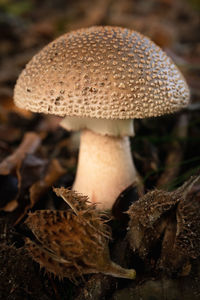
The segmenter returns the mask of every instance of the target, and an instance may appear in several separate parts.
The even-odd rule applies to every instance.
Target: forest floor
[[[94,0],[76,1],[2,0],[0,4],[0,175],[0,299],[49,299],[97,300],[108,299],[116,300],[127,299],[200,299],[200,251],[200,221],[198,215],[200,204],[200,181],[198,177],[200,169],[200,87],[199,83],[200,67],[200,21],[199,16],[200,6],[198,1],[166,0]],[[152,196],[147,192],[162,188],[167,194],[160,195],[161,202],[167,197],[168,208],[161,205],[162,209],[152,208],[153,212],[159,213],[159,226],[165,229],[154,244],[156,237],[150,230],[150,225],[143,234],[152,241],[144,245],[150,249],[147,255],[140,246],[136,251],[131,250],[136,246],[130,243],[131,230],[127,235],[127,227],[134,226],[124,214],[130,204],[137,201],[139,195],[134,187],[127,190],[118,199],[113,209],[113,219],[107,223],[112,230],[112,239],[109,244],[111,257],[113,261],[126,268],[135,268],[137,272],[136,281],[120,279],[101,274],[85,275],[74,282],[66,278],[62,279],[45,272],[30,256],[25,245],[25,238],[33,236],[25,223],[28,211],[45,210],[68,210],[67,204],[53,192],[52,187],[70,187],[74,179],[77,163],[78,149],[73,135],[58,126],[61,118],[32,113],[17,108],[13,102],[13,91],[17,78],[27,62],[45,45],[65,32],[83,27],[88,27],[94,25],[110,25],[126,27],[136,30],[148,36],[170,56],[182,72],[189,86],[191,93],[191,101],[188,107],[175,114],[152,119],[135,120],[135,137],[131,139],[132,152],[136,167],[142,179],[147,199]],[[187,231],[184,226],[187,222],[191,228],[189,240],[190,246],[183,239],[179,232]],[[178,188],[182,185],[193,176],[191,183],[183,189],[180,197]],[[126,200],[127,206],[123,206],[122,198]],[[169,228],[168,223],[176,225]],[[157,228],[158,221],[153,228]]]

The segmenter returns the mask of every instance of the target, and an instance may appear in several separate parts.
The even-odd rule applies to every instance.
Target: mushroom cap
[[[95,26],[82,29],[65,34],[49,44],[33,57],[19,76],[14,91],[14,101],[17,106],[35,112],[49,113],[61,116],[71,116],[110,119],[127,119],[157,116],[177,111],[189,103],[189,89],[181,73],[168,56],[156,45],[150,39],[135,31],[119,27],[104,26]]]

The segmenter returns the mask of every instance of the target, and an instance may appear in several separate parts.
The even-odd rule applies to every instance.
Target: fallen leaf
[[[30,200],[27,196],[29,189],[33,184],[44,176],[47,164],[47,161],[39,158],[31,154],[27,154],[21,163],[17,165],[16,171],[17,177],[13,178],[17,181],[17,192],[15,187],[12,186],[13,180],[7,182],[7,196],[5,195],[6,202],[2,208],[1,206],[1,210],[5,211],[10,212],[16,211],[16,218],[21,219],[24,215],[24,211]],[[11,175],[3,176],[4,182],[6,178],[12,178]],[[14,189],[15,193],[11,191]]]
[[[31,173],[29,168],[29,170],[23,176],[27,173],[27,177],[29,177],[29,181],[28,185],[24,186],[23,182],[21,186],[22,191],[21,192],[22,196],[25,193],[24,188],[29,190],[29,194],[28,201],[23,202],[23,197],[18,197],[18,202],[20,202],[21,207],[21,211],[19,215],[19,216],[15,222],[17,225],[26,214],[28,210],[34,207],[34,206],[42,197],[55,183],[60,177],[66,173],[66,170],[62,168],[62,167],[57,159],[53,159],[48,165],[46,168],[46,161],[41,160],[41,169],[39,164],[36,169],[35,168],[36,173],[34,177],[34,170],[33,168]],[[25,180],[21,179],[20,182],[24,181]],[[30,175],[32,172],[32,176]]]
[[[18,165],[16,170],[18,181],[18,194],[15,199],[16,201],[17,199],[18,205],[17,209],[15,212],[15,224],[19,223],[19,221],[23,218],[27,211],[29,207],[31,207],[30,203],[29,190],[32,185],[43,178],[45,176],[48,164],[47,160],[39,158],[32,154],[27,154],[25,158],[23,159],[22,163]]]
[[[4,161],[0,163],[0,175],[7,175],[11,173],[15,168],[16,170],[17,165],[20,164],[27,153],[31,154],[35,152],[39,146],[41,142],[41,139],[39,135],[33,132],[29,132],[25,134],[23,139],[21,143],[17,149],[10,155],[3,160]]]
[[[18,114],[24,118],[28,119],[29,120],[33,118],[33,116],[32,112],[29,111],[18,107],[15,105],[12,96],[12,92],[10,96],[9,91],[8,89],[8,91],[0,89],[0,102],[1,112],[0,117],[3,109],[5,115],[7,115],[11,113],[9,112],[13,112]],[[7,93],[7,95],[4,95],[4,93]],[[4,117],[6,121],[6,118],[7,116]]]
[[[62,167],[57,159],[53,159],[50,163],[45,176],[40,180],[33,184],[30,188],[30,206],[29,208],[33,207],[42,196],[48,191],[50,187],[52,187],[59,178],[66,173],[66,170],[62,168]]]

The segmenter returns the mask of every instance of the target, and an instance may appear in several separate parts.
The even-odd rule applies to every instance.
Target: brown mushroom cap
[[[166,54],[148,38],[135,31],[123,28],[106,26],[106,27],[96,26],[71,32],[63,35],[48,45],[32,58],[19,77],[14,92],[14,100],[17,106],[36,112],[50,113],[61,116],[72,116],[111,119],[126,119],[150,117],[175,112],[188,104],[189,98],[189,92],[188,87],[181,73]]]

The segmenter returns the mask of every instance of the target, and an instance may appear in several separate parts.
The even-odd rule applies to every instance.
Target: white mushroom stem
[[[79,154],[78,165],[75,182],[74,181],[73,189],[83,194],[88,195],[91,202],[97,203],[97,208],[102,210],[111,209],[115,201],[121,192],[136,180],[136,170],[132,158],[130,148],[129,137],[118,137],[106,136],[87,130],[83,130],[81,136],[81,140]]]
[[[132,119],[121,119],[123,120],[118,119],[114,120],[110,119],[101,119],[93,118],[81,117],[83,118],[77,117],[72,116],[74,117],[66,116],[60,123],[61,126],[66,129],[70,131],[75,131],[84,129],[88,129],[93,131],[94,132],[99,133],[103,135],[120,136],[134,136],[134,132],[133,121]]]

